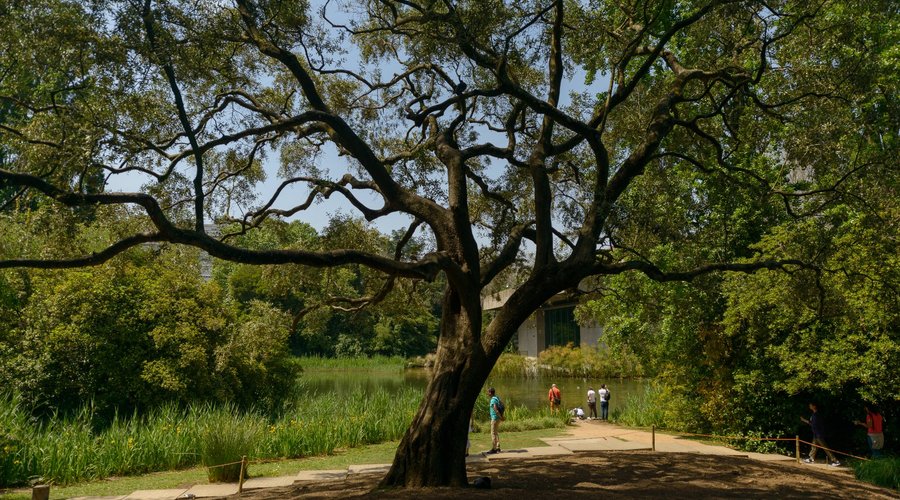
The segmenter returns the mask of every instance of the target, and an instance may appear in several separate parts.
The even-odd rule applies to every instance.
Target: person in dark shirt
[[[810,402],[809,407],[812,413],[809,419],[801,417],[801,421],[810,425],[813,435],[812,441],[813,445],[810,450],[809,457],[803,460],[806,463],[814,463],[816,454],[820,446],[823,449],[829,461],[829,465],[836,467],[841,465],[840,463],[829,449],[825,440],[825,429],[824,422],[821,416],[818,412],[818,405]]]

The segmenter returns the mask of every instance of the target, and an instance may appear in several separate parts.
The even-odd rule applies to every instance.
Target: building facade
[[[566,294],[557,294],[537,310],[520,326],[511,342],[520,354],[526,356],[536,356],[542,351],[551,346],[564,346],[570,343],[575,346],[587,346],[596,347],[601,340],[602,330],[596,323],[580,324],[576,320],[573,312],[578,302]],[[487,312],[494,311],[502,307],[514,290],[508,289],[485,296],[482,301],[483,309]]]

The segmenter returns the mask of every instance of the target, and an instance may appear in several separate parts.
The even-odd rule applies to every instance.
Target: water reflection
[[[513,378],[490,378],[485,386],[493,386],[508,406],[526,406],[530,408],[540,408],[548,405],[547,393],[551,384],[556,382],[562,393],[563,407],[568,409],[581,406],[587,414],[586,394],[589,386],[597,390],[603,382],[611,392],[610,413],[623,407],[627,395],[643,391],[647,384],[644,380],[621,380],[617,379],[597,380],[540,377],[531,379]],[[392,392],[411,387],[424,391],[431,373],[423,369],[415,369],[399,371],[355,370],[329,370],[306,370],[302,376],[303,390],[311,394],[328,394],[347,395],[360,388],[367,392],[381,389]]]

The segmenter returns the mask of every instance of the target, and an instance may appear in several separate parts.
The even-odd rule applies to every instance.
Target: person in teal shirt
[[[490,387],[487,392],[490,399],[489,404],[490,417],[491,421],[491,427],[492,449],[486,453],[500,453],[499,427],[499,423],[504,419],[503,414],[499,411],[500,399],[496,394],[494,388]]]

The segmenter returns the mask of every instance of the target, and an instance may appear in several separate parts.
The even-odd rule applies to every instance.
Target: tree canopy
[[[31,224],[38,210],[53,230],[103,217],[105,208],[118,208],[133,217],[90,245],[40,249],[23,244],[0,266],[53,268],[95,265],[149,241],[193,245],[220,259],[242,264],[297,264],[319,268],[359,265],[384,274],[384,290],[400,279],[446,279],[435,373],[384,484],[397,485],[466,484],[462,436],[479,389],[516,328],[547,299],[595,277],[643,275],[656,282],[687,281],[722,271],[779,270],[825,286],[826,275],[845,272],[822,256],[844,220],[871,221],[842,233],[851,243],[870,236],[895,253],[897,235],[898,9],[894,2],[854,0],[481,1],[428,0],[329,2],[130,0],[2,2],[0,21],[0,185],[4,225]],[[402,214],[409,228],[387,249],[344,238],[339,247],[246,247],[239,238],[271,219],[302,217],[333,196],[370,222]],[[481,292],[518,263],[523,271],[514,293],[488,324],[482,324]],[[727,317],[726,328],[764,319],[765,303]],[[216,238],[205,232],[208,220],[235,227]],[[121,176],[141,182],[140,190],[110,189]],[[275,178],[276,190],[262,193],[262,180]],[[884,328],[896,340],[896,322]],[[814,314],[830,310],[821,299]]]

